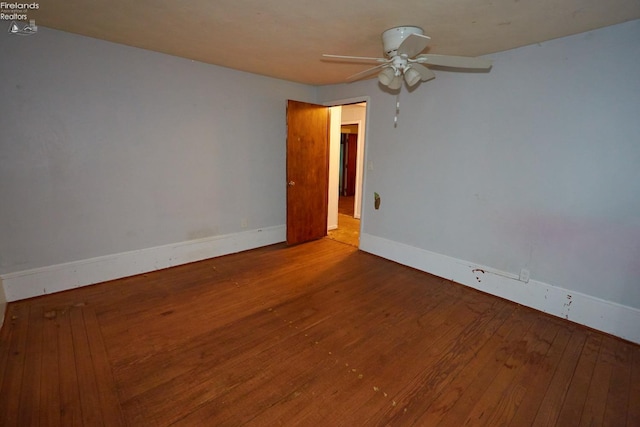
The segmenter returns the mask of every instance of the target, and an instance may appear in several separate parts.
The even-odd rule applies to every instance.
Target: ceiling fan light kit
[[[412,87],[416,85],[421,79],[421,74],[413,68],[410,66],[406,68],[405,67],[404,75],[406,82],[409,87]]]
[[[389,86],[389,85],[396,76],[396,72],[393,68],[389,67],[390,68],[385,68],[379,73],[378,78],[379,82],[383,85],[385,86]]]
[[[402,26],[389,29],[382,33],[383,50],[386,58],[377,58],[326,54],[322,56],[327,58],[357,62],[377,62],[378,65],[348,77],[347,82],[356,81],[377,73],[380,84],[392,90],[400,90],[403,78],[409,87],[413,87],[421,81],[427,81],[435,78],[435,73],[425,65],[433,65],[441,67],[460,69],[489,70],[492,65],[490,60],[481,58],[443,55],[421,54],[426,48],[430,39],[419,26]]]
[[[402,78],[399,74],[395,76],[393,80],[389,83],[388,88],[392,90],[397,90],[401,88],[402,84]]]

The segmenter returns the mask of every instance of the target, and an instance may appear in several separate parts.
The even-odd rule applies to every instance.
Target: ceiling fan
[[[376,62],[380,64],[348,77],[347,82],[355,81],[369,76],[379,71],[378,79],[381,84],[392,90],[401,89],[403,77],[409,87],[414,87],[419,81],[427,81],[435,78],[435,73],[425,65],[431,65],[456,69],[489,70],[492,65],[491,61],[484,58],[430,54],[419,54],[425,50],[431,38],[426,36],[421,28],[414,26],[402,26],[389,29],[382,33],[382,39],[384,51],[386,58],[377,58],[326,54],[322,57],[339,60],[346,60],[352,62]]]

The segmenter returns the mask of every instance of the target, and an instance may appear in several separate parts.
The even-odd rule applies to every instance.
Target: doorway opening
[[[298,244],[328,236],[345,243],[358,247],[362,220],[361,216],[364,180],[365,135],[368,97],[363,97],[320,105],[291,100],[287,100],[287,169],[286,190],[287,198],[286,241],[288,245]],[[341,137],[342,133],[349,134],[348,127],[343,130],[342,125],[355,125],[355,146],[349,149],[349,136]],[[343,220],[339,222],[340,194],[342,193]],[[350,174],[352,183],[341,181],[340,169],[344,177]],[[352,175],[354,161],[349,162],[350,154],[356,157],[355,166],[355,180]],[[351,199],[350,191],[346,186],[350,187],[354,193]],[[342,168],[340,162],[342,151]]]
[[[366,101],[353,104],[340,105],[331,109],[329,188],[328,221],[327,234],[330,238],[359,248],[359,242],[361,223],[362,188],[363,182],[364,156],[366,109]]]

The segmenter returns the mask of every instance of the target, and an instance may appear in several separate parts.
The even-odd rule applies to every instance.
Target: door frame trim
[[[363,208],[367,192],[367,169],[366,165],[369,164],[370,130],[370,124],[371,96],[358,96],[360,97],[346,98],[327,101],[320,104],[328,107],[341,106],[352,104],[356,104],[364,102],[367,104],[365,115],[365,121],[364,126],[360,123],[358,128],[364,128],[364,150],[358,150],[360,155],[360,151],[362,151],[362,164],[361,185],[360,187],[361,193],[357,202],[360,204],[360,233],[363,232],[366,218],[365,211]],[[360,136],[358,142],[360,145]]]

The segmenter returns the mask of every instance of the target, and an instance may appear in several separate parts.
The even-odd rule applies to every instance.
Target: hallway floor
[[[328,238],[357,247],[359,246],[360,220],[353,217],[354,213],[354,196],[348,197],[341,196],[339,200],[338,215],[338,228],[328,232]]]

